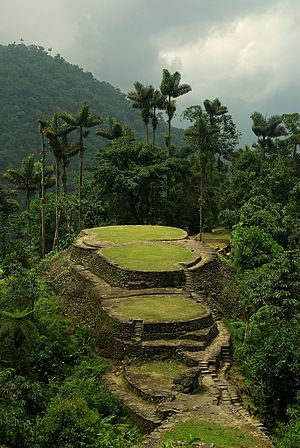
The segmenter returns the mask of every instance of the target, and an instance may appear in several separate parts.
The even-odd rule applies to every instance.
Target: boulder
[[[173,388],[178,391],[181,392],[188,394],[194,393],[198,391],[199,387],[199,379],[201,371],[201,369],[197,367],[195,367],[187,370],[180,374],[178,377],[174,378],[173,383],[174,384]]]

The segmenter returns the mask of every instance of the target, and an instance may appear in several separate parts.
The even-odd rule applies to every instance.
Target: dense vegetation
[[[69,64],[58,54],[53,57],[47,50],[40,46],[31,46],[11,44],[7,46],[0,45],[0,95],[1,99],[0,122],[0,142],[1,154],[0,171],[18,164],[22,159],[30,153],[38,154],[40,145],[39,136],[37,132],[37,119],[43,116],[51,116],[56,110],[67,110],[73,113],[77,111],[79,105],[86,101],[92,110],[99,115],[105,117],[111,116],[117,119],[122,123],[129,124],[139,139],[143,134],[143,124],[139,118],[139,113],[131,107],[130,103],[119,90],[106,82],[96,80],[92,74],[84,71],[78,66]],[[96,150],[99,146],[99,142],[103,142],[102,138],[91,135],[89,161],[92,161]],[[168,127],[158,120],[157,132],[158,136],[158,141],[163,142],[163,136]],[[182,138],[182,131],[175,130],[177,141]]]
[[[138,434],[112,395],[100,382],[101,375],[108,369],[108,365],[94,352],[94,342],[91,330],[88,326],[80,326],[71,333],[71,323],[61,315],[58,302],[49,292],[46,284],[38,279],[33,271],[26,271],[20,269],[1,283],[0,307],[1,305],[0,328],[1,339],[0,352],[0,447],[42,448],[47,447],[130,447],[138,438]]]
[[[185,131],[185,146],[178,147],[171,125],[165,127],[168,132],[164,141],[156,139],[157,110],[161,110],[170,125],[176,109],[176,100],[191,87],[180,83],[180,74],[164,70],[160,90],[137,82],[127,96],[134,106],[123,95],[107,84],[94,80],[92,75],[66,63],[60,56],[52,58],[42,48],[11,45],[1,49],[2,118],[0,132],[0,150],[4,160],[16,163],[4,172],[6,180],[25,192],[24,211],[19,213],[15,190],[0,185],[0,260],[2,277],[0,307],[0,385],[1,447],[88,446],[130,446],[137,435],[108,392],[97,384],[106,365],[94,354],[91,331],[85,327],[72,332],[68,322],[59,314],[55,299],[32,269],[41,273],[40,259],[53,250],[58,251],[67,247],[81,228],[113,224],[159,224],[179,227],[202,237],[202,232],[222,224],[231,231],[231,254],[224,261],[232,267],[239,285],[243,315],[240,320],[228,322],[233,334],[236,361],[243,378],[241,390],[247,393],[248,405],[252,412],[257,412],[276,437],[281,448],[291,448],[300,445],[300,328],[299,324],[300,284],[300,117],[299,113],[267,117],[258,112],[252,114],[252,129],[258,140],[254,146],[238,149],[239,134],[227,108],[218,99],[204,100],[203,104],[189,107],[184,114],[191,126]],[[86,171],[86,155],[94,144],[99,148],[91,171]],[[79,173],[69,172],[69,159],[79,157]],[[26,155],[41,146],[40,160]],[[101,114],[114,115],[103,122]],[[141,117],[134,113],[134,108],[140,109]],[[55,186],[55,193],[46,190]],[[70,195],[68,185],[73,187]]]

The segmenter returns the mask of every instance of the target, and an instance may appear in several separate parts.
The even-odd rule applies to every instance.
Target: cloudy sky
[[[26,44],[37,44],[52,48],[52,54],[60,53],[67,61],[77,64],[94,74],[97,79],[107,81],[126,92],[132,89],[133,82],[137,80],[159,86],[162,68],[167,68],[171,71],[179,70],[182,75],[182,81],[191,84],[193,91],[178,101],[179,112],[189,105],[202,103],[203,99],[218,97],[225,104],[244,133],[244,142],[252,139],[250,114],[256,110],[268,115],[286,113],[300,112],[300,60],[299,56],[300,34],[300,0],[173,0],[49,0],[0,0],[1,11],[0,22],[0,44],[8,44],[23,38]],[[177,117],[177,125],[184,125]]]

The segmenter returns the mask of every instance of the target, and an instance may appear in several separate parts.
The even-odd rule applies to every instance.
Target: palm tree
[[[213,125],[210,122],[203,114],[201,108],[199,108],[198,116],[196,117],[193,125],[185,130],[185,135],[188,140],[199,152],[200,176],[200,184],[199,207],[199,238],[202,242],[203,228],[203,211],[205,203],[205,190],[204,185],[209,177],[209,172],[213,162],[214,152],[214,142],[213,135],[217,132],[217,128]]]
[[[180,73],[176,71],[173,75],[166,69],[163,69],[162,75],[162,79],[161,83],[160,88],[161,93],[167,97],[166,106],[165,106],[168,119],[168,132],[167,141],[169,156],[171,152],[171,122],[174,116],[176,109],[176,101],[172,98],[176,98],[187,93],[191,90],[191,86],[187,84],[180,84],[181,77]]]
[[[59,239],[59,232],[61,209],[59,202],[59,197],[61,189],[61,164],[63,156],[63,147],[62,138],[76,128],[70,126],[64,125],[61,121],[60,113],[54,113],[52,119],[48,121],[46,125],[43,127],[42,131],[45,136],[48,140],[49,146],[55,160],[55,168],[56,189],[55,226],[55,232],[54,236],[52,249],[54,250],[57,246]]]
[[[216,117],[226,114],[228,111],[227,107],[222,105],[218,98],[215,98],[213,101],[206,99],[203,103],[206,111],[209,117],[210,123],[213,124],[215,123]]]
[[[61,137],[61,153],[62,173],[61,177],[62,183],[62,191],[64,196],[66,196],[67,192],[67,169],[69,165],[70,161],[70,158],[78,154],[80,147],[79,148],[79,143],[72,143],[74,144],[69,143],[67,135],[66,134]]]
[[[132,130],[127,126],[126,125],[122,125],[119,121],[114,118],[110,116],[109,116],[106,121],[108,122],[108,126],[106,128],[102,127],[96,129],[96,134],[104,138],[112,141],[113,140],[123,137],[127,137],[130,139],[134,139],[134,135]]]
[[[158,123],[157,112],[157,110],[162,110],[166,108],[166,95],[164,95],[157,89],[153,91],[153,93],[151,101],[151,107],[152,127],[152,145],[155,146],[155,136]]]
[[[41,148],[40,153],[41,159],[41,185],[40,204],[41,222],[40,226],[41,244],[41,257],[44,258],[46,249],[45,250],[46,245],[45,240],[46,242],[45,229],[45,160],[46,156],[44,132],[43,131],[47,124],[46,120],[39,119],[39,129],[41,140]]]
[[[268,118],[264,116],[259,112],[254,112],[250,117],[253,121],[252,125],[252,129],[255,134],[258,138],[258,143],[261,148],[263,157],[265,157],[266,151],[271,148],[272,144],[272,139],[285,135],[286,135],[286,131],[283,122],[283,116],[275,115]]]
[[[101,120],[98,115],[91,115],[89,107],[86,103],[81,108],[78,114],[74,115],[68,112],[63,112],[59,115],[72,130],[78,129],[79,133],[79,166],[79,179],[78,202],[78,222],[79,230],[81,227],[81,209],[83,186],[83,163],[85,147],[84,144],[84,138],[86,138],[90,131],[84,131],[84,129],[88,129],[100,124]]]
[[[127,94],[127,98],[133,101],[133,107],[140,109],[143,121],[145,125],[146,131],[146,143],[149,144],[149,123],[151,116],[151,103],[153,95],[154,90],[153,86],[149,85],[144,86],[141,82],[136,81],[134,84],[135,91],[132,91]]]
[[[39,183],[39,178],[35,163],[34,157],[33,155],[29,155],[21,162],[21,166],[15,169],[11,168],[7,169],[4,174],[3,177],[12,183],[16,185],[17,190],[22,190],[26,192],[26,209],[29,214],[30,201],[34,192],[37,191]]]

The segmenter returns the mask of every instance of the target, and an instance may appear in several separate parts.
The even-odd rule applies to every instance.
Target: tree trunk
[[[152,145],[154,148],[155,144],[156,128],[157,124],[156,115],[156,110],[155,106],[153,110],[152,125]]]
[[[41,186],[40,207],[40,213],[41,221],[40,226],[41,248],[41,258],[43,259],[45,255],[45,147],[44,136],[42,132],[41,133]]]
[[[83,180],[83,155],[84,151],[83,144],[83,130],[81,126],[80,128],[80,142],[79,159],[80,163],[79,170],[79,180],[78,209],[78,229],[80,232],[81,228],[81,212],[82,200]]]
[[[171,119],[172,118],[168,117],[168,151],[170,157],[171,154]],[[169,105],[171,102],[171,96],[168,97]]]
[[[31,250],[32,245],[31,232],[31,224],[29,206],[30,208],[30,192],[28,188],[27,187],[26,194],[26,201],[27,219],[27,224],[28,240],[28,244]]]
[[[200,189],[199,208],[199,239],[202,243],[203,239],[203,204],[204,200],[203,193],[203,169],[201,165],[200,182]]]
[[[55,161],[55,165],[56,183],[56,196],[55,217],[55,232],[53,242],[52,250],[53,250],[57,247],[59,240],[59,235],[60,215],[59,195],[60,187],[60,176],[59,165],[59,161],[56,157]]]

